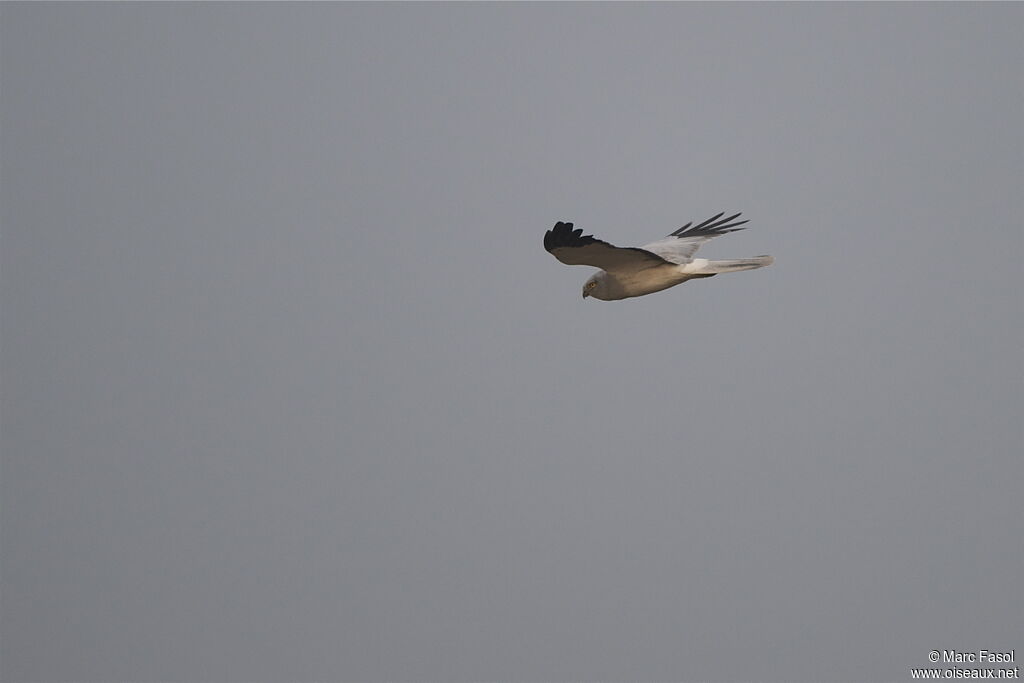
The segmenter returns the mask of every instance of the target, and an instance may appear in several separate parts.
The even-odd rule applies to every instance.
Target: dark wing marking
[[[570,265],[589,265],[609,271],[618,270],[637,270],[670,263],[661,257],[644,249],[632,247],[617,247],[590,235],[582,235],[582,229],[573,229],[573,223],[558,222],[552,229],[546,232],[544,239],[544,248],[561,262]]]
[[[692,221],[669,235],[681,238],[698,237],[702,236],[713,237],[744,229],[737,226],[750,222],[745,220],[734,223],[729,223],[743,214],[739,213],[719,221],[718,219],[725,214],[722,212],[698,225],[690,228]]]
[[[702,244],[718,236],[746,228],[737,227],[749,221],[732,222],[742,214],[738,213],[725,219],[721,219],[723,212],[696,226],[691,227],[692,222],[682,227],[668,236],[649,244],[643,245],[644,249],[654,253],[673,263],[682,264],[689,263],[696,252]]]

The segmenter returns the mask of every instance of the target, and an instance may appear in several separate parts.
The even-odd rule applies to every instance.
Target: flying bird
[[[759,268],[773,264],[773,257],[764,255],[747,258],[715,261],[692,257],[701,245],[717,236],[744,229],[738,226],[745,224],[747,220],[734,222],[742,213],[723,218],[723,212],[691,228],[692,221],[664,238],[641,247],[617,247],[574,228],[573,223],[558,222],[544,236],[544,248],[558,260],[569,265],[588,265],[601,269],[587,280],[583,287],[582,296],[609,301],[651,294],[693,279],[711,277],[718,274]]]

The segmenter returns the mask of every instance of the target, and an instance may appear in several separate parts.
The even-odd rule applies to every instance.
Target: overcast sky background
[[[900,681],[934,649],[1024,649],[1021,421],[1024,4],[12,4],[0,6],[0,277],[2,465],[0,676],[4,681]],[[563,219],[618,245],[639,245],[721,211],[744,211],[751,228],[709,243],[701,255],[722,258],[774,254],[774,267],[686,284],[645,298],[607,303],[579,297],[591,269],[561,265],[542,249],[543,231]]]

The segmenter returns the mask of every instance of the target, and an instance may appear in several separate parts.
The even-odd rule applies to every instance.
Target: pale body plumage
[[[720,220],[722,213],[692,228],[689,223],[665,238],[640,247],[617,247],[574,229],[572,223],[559,222],[545,234],[545,248],[561,262],[571,265],[588,265],[600,268],[584,285],[583,296],[609,301],[651,294],[695,278],[706,278],[720,273],[754,269],[770,265],[774,258],[765,255],[750,258],[714,261],[701,258],[696,259],[692,256],[703,243],[719,235],[743,229],[738,227],[748,221],[731,222],[741,214]]]

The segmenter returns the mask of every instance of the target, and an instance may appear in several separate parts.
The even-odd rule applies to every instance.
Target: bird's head
[[[583,287],[582,294],[583,298],[587,298],[592,296],[599,299],[605,299],[606,282],[605,280],[607,273],[604,271],[598,271],[587,280]]]

